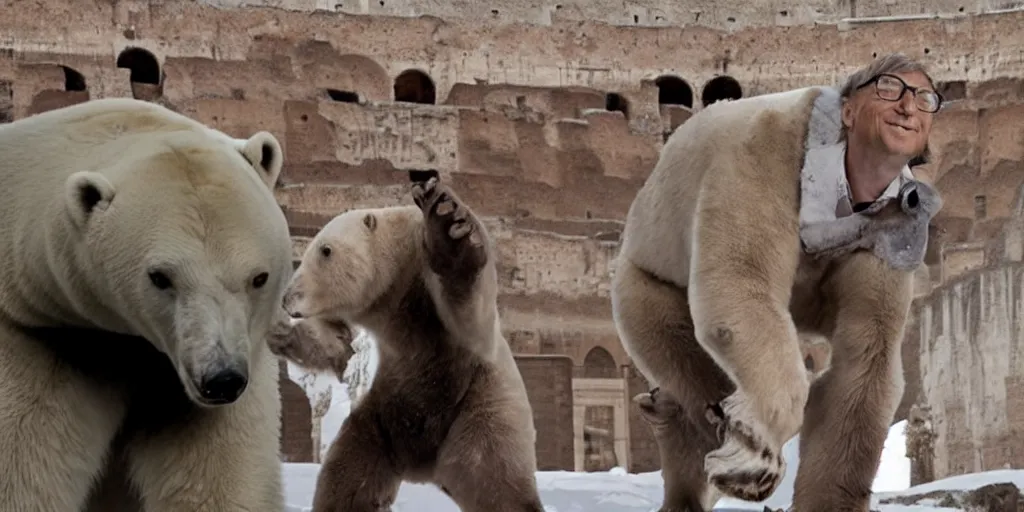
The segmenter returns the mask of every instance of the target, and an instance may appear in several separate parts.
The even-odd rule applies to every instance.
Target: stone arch
[[[583,368],[584,378],[616,378],[620,377],[617,365],[613,357],[608,350],[600,346],[593,346],[584,358]]]
[[[137,47],[127,47],[118,56],[116,62],[116,67],[130,70],[130,81],[133,83],[141,83],[153,85],[160,85],[162,81],[162,75],[160,65],[155,55],[145,49]]]
[[[61,65],[64,76],[64,90],[70,92],[82,92],[87,91],[87,85],[85,77],[78,71],[68,66]]]
[[[620,111],[628,120],[629,114],[629,103],[627,99],[620,94],[616,93],[607,93],[605,97],[605,109],[609,111]]]
[[[387,70],[371,58],[361,54],[341,54],[327,41],[308,40],[295,47],[295,62],[302,80],[319,91],[331,90],[343,93],[357,95],[361,100],[378,101],[386,101],[390,99],[390,80]]]
[[[359,95],[359,97],[378,101],[387,99],[388,74],[386,69],[374,60],[364,55],[352,54],[343,54],[332,60],[335,71],[347,75],[348,81],[351,85],[343,89],[351,91]]]
[[[742,98],[743,92],[741,85],[735,78],[727,75],[721,75],[714,78],[705,84],[702,90],[701,97],[702,104],[706,106],[710,105],[717,101],[728,99],[734,100]]]
[[[436,89],[433,80],[425,73],[416,69],[408,69],[399,74],[394,81],[394,100],[397,102],[406,102],[426,104],[436,104]]]
[[[90,93],[87,86],[87,81],[84,75],[72,67],[52,62],[33,64],[21,64],[25,73],[34,74],[46,84],[43,88],[32,96],[29,103],[22,112],[21,116],[28,116],[73,105],[90,100]]]
[[[312,437],[312,410],[308,397],[301,387],[291,380],[288,374],[287,363],[279,361],[279,389],[282,411],[281,422],[281,447],[282,457],[285,462],[314,462],[314,449]]]
[[[693,104],[693,91],[691,86],[683,79],[674,75],[662,75],[655,79],[655,85],[659,88],[658,101],[659,105],[671,104],[674,105],[681,105],[692,108]]]
[[[624,403],[619,405],[620,409],[617,414],[615,401],[607,402],[607,398],[599,402],[591,402],[582,407],[582,418],[583,471],[605,471],[619,464],[616,452],[616,439],[626,432],[616,432],[623,427],[623,423],[617,423],[617,418],[622,421]],[[584,357],[582,377],[586,379],[614,379],[622,377],[613,356],[607,349],[599,345],[593,345]]]
[[[127,47],[119,54],[116,60],[116,67],[124,69],[130,69],[129,79],[133,98],[152,102],[162,96],[163,90],[163,73],[156,57],[148,50],[136,47]]]

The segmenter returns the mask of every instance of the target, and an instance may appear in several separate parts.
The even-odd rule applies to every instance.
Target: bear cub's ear
[[[260,178],[269,189],[273,190],[280,175],[283,165],[283,152],[277,139],[267,131],[260,131],[245,141],[240,150],[243,156],[247,159],[257,172]]]
[[[65,183],[65,193],[66,205],[68,213],[77,228],[82,229],[97,210],[101,211],[107,208],[114,197],[115,190],[112,184],[100,173],[89,171],[79,171],[69,176]]]
[[[377,220],[376,216],[372,213],[368,213],[363,217],[363,222],[367,229],[371,232],[375,231],[377,224]]]

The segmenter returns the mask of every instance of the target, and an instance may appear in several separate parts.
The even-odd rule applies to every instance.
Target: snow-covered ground
[[[655,512],[660,505],[663,491],[660,471],[636,474],[627,473],[620,467],[607,472],[546,471],[536,473],[545,512]],[[915,499],[913,505],[887,504],[896,498],[913,496],[941,490],[968,491],[993,483],[1009,482],[1024,489],[1024,470],[1003,470],[957,476],[909,488],[910,463],[905,454],[904,421],[891,426],[874,483],[873,508],[879,512],[947,512],[967,509],[938,507],[934,498]],[[321,457],[337,434],[352,405],[370,386],[378,362],[372,341],[361,334],[354,344],[357,351],[340,383],[333,375],[311,375],[294,366],[289,366],[290,377],[305,389],[314,407],[314,423],[321,416]],[[754,503],[731,499],[720,499],[714,511],[762,511],[765,505],[776,509],[790,506],[799,455],[798,438],[793,438],[784,448],[788,471],[776,492],[766,502]],[[285,463],[286,512],[309,512],[320,465],[310,463]],[[403,483],[392,512],[460,512],[455,504],[433,485]]]

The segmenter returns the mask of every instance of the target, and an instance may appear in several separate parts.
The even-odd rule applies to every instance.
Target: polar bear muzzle
[[[184,367],[182,372],[189,381],[184,384],[191,399],[199,405],[212,407],[231,404],[241,397],[248,385],[249,374],[247,361],[240,356],[232,357],[225,351],[223,342],[217,342],[204,352],[195,353],[196,357],[185,357],[181,363]]]
[[[248,322],[244,307],[233,297],[225,296],[216,298],[200,295],[180,301],[176,312],[174,346],[169,352],[177,356],[175,362],[189,398],[201,406],[215,407],[232,403],[241,397],[248,385],[251,342],[249,338]]]

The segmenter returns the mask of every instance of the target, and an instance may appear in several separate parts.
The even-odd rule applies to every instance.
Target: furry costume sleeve
[[[801,173],[800,235],[805,251],[818,257],[835,257],[861,249],[870,250],[894,268],[911,271],[922,263],[927,246],[929,221],[942,207],[942,201],[937,191],[926,183],[916,180],[906,166],[901,174],[874,203],[861,212],[852,213],[847,203],[849,194],[844,165],[845,143],[839,141],[841,126],[841,98],[835,89],[823,88],[816,100],[809,120],[804,164]]]

